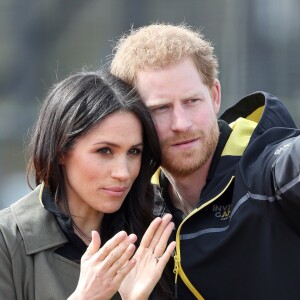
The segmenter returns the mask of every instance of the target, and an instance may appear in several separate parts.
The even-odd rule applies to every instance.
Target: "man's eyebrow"
[[[165,105],[171,102],[170,100],[163,98],[157,98],[152,100],[150,100],[147,104],[146,102],[146,106],[149,108],[150,107],[154,107],[158,106]]]
[[[158,98],[148,101],[148,103],[146,103],[146,106],[149,108],[153,108],[165,105],[172,103],[172,101],[168,99],[161,97],[163,98]],[[181,97],[180,101],[182,101],[194,98],[200,98],[204,97],[204,94],[200,91],[196,91],[194,92],[188,93],[185,95]]]

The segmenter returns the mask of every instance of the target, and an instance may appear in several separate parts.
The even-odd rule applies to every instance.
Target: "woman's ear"
[[[65,158],[64,154],[61,154],[60,153],[58,162],[60,165],[64,165],[65,163]]]

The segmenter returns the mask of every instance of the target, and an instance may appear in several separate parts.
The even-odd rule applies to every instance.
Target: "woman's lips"
[[[107,195],[115,197],[120,197],[124,195],[125,194],[127,194],[128,188],[129,187],[109,187],[107,188],[103,188],[103,190]]]

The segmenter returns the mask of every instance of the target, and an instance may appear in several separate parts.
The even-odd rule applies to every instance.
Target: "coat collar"
[[[12,204],[11,209],[17,225],[23,238],[26,254],[31,254],[62,245],[68,241],[59,226],[54,215],[46,210],[41,203],[40,198],[43,189],[40,184],[37,188],[14,204]]]
[[[281,100],[270,94],[265,92],[259,91],[246,96],[239,101],[233,106],[227,109],[220,117],[220,119],[225,120],[229,124],[233,123],[239,118],[243,118],[247,120],[251,121],[257,124],[252,136],[251,139],[257,138],[259,136],[269,129],[275,127],[280,127],[297,128],[297,127],[291,115]]]

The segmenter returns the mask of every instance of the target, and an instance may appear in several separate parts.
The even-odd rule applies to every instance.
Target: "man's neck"
[[[178,207],[178,198],[186,202],[188,207],[195,208],[199,200],[201,192],[206,183],[206,180],[211,162],[211,158],[205,165],[198,169],[194,172],[188,175],[182,176],[174,176],[162,167],[163,172],[169,181],[170,183],[168,191],[171,199],[175,207]]]

